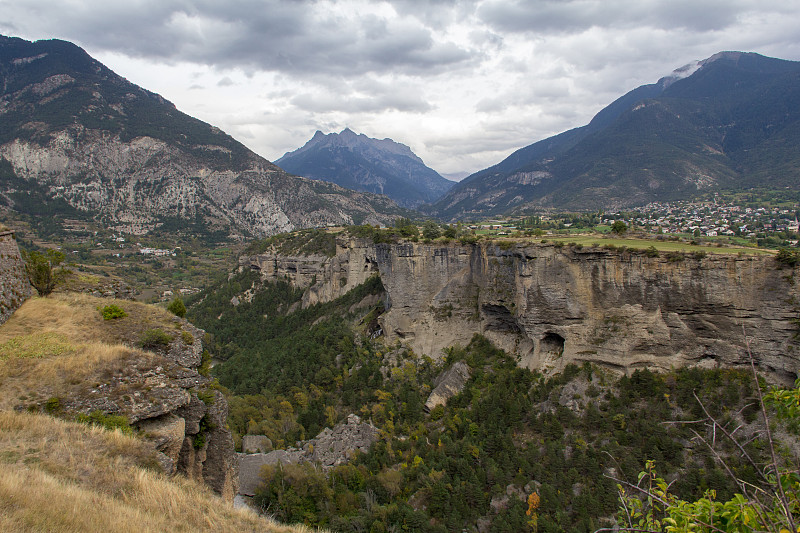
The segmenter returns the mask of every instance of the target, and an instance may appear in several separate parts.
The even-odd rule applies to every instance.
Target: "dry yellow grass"
[[[147,467],[153,463],[152,449],[138,439],[114,432],[59,420],[40,414],[0,412],[0,531],[31,532],[145,532],[184,531],[308,533],[308,528],[283,526],[244,510],[237,510],[197,483],[181,478],[169,478]]]
[[[147,357],[150,356],[120,344],[110,344],[103,339],[112,340],[112,336],[98,330],[103,320],[96,308],[100,300],[78,295],[60,295],[52,298],[34,298],[26,302],[0,329],[0,409],[9,409],[24,402],[28,399],[56,397],[72,386],[83,382],[91,377],[98,378],[118,370],[130,356]]]
[[[179,325],[171,314],[160,308],[135,302],[96,298],[81,294],[59,294],[46,298],[33,298],[24,303],[0,329],[0,410],[38,403],[52,397],[59,397],[78,387],[103,382],[113,374],[122,372],[132,359],[151,358],[155,356],[134,347],[144,330],[157,327],[174,332]],[[122,307],[129,316],[116,320],[104,320],[98,308],[112,303]]]
[[[155,327],[176,328],[174,317],[164,309],[131,301],[96,298],[88,295],[75,293],[58,293],[45,298],[34,297],[24,303],[0,329],[0,344],[11,338],[36,333],[48,332],[58,334],[74,342],[134,343],[141,330]],[[104,321],[98,309],[113,303],[124,309],[129,316],[123,319]]]

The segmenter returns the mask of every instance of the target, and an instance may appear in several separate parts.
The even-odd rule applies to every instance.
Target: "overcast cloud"
[[[389,137],[408,146],[440,173],[473,172],[497,163],[515,149],[588,122],[602,107],[638,85],[650,83],[693,60],[706,58],[722,50],[750,51],[800,61],[800,3],[783,0],[420,0],[367,1],[235,0],[130,0],[123,2],[104,0],[0,0],[0,33],[30,39],[60,38],[74,42],[122,76],[173,101],[181,110],[220,127],[271,161],[307,142],[318,128],[326,133],[347,127],[375,138]]]

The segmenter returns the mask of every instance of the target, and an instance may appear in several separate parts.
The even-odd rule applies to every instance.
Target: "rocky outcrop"
[[[105,376],[92,378],[93,386],[77,383],[70,390],[61,391],[59,407],[69,413],[121,415],[136,429],[152,442],[157,451],[160,464],[168,474],[179,473],[204,483],[224,498],[232,500],[237,490],[238,470],[232,435],[227,428],[228,403],[220,392],[210,387],[211,379],[200,374],[197,370],[201,363],[203,331],[182,320],[175,317],[176,332],[169,344],[146,354],[133,350],[113,368],[105,371]]]
[[[429,396],[423,408],[429,412],[437,406],[446,404],[449,399],[461,392],[469,379],[471,374],[469,366],[463,361],[459,361],[443,372],[434,380],[434,389]]]
[[[533,369],[557,372],[567,364],[587,361],[626,372],[638,368],[667,369],[686,365],[733,366],[748,363],[744,332],[748,335],[752,354],[762,369],[783,380],[793,381],[798,367],[797,319],[800,314],[800,278],[793,269],[784,269],[770,256],[716,254],[649,257],[641,252],[508,241],[502,246],[486,241],[474,245],[401,243],[378,244],[354,239],[337,244],[336,266],[331,259],[302,269],[290,267],[302,259],[259,256],[243,258],[241,264],[261,269],[262,275],[302,280],[309,304],[331,298],[377,271],[387,292],[387,311],[378,319],[388,340],[401,339],[419,353],[439,357],[446,346],[468,343],[474,333],[479,333],[520,358],[520,364]]]
[[[297,287],[306,288],[302,300],[303,307],[333,300],[345,294],[371,277],[379,273],[378,265],[370,252],[370,243],[362,239],[353,239],[343,236],[337,236],[335,254],[330,256],[320,254],[312,255],[284,255],[277,253],[268,253],[251,256],[242,256],[239,260],[240,267],[259,271],[264,279],[289,279]]]
[[[332,429],[326,428],[313,439],[304,442],[301,447],[256,454],[239,454],[239,494],[252,497],[261,482],[260,471],[262,466],[267,465],[309,462],[317,464],[326,470],[348,462],[356,451],[366,453],[379,436],[379,430],[370,423],[364,423],[356,414],[351,414],[345,421],[337,425]]]
[[[198,218],[210,229],[226,229],[234,233],[264,236],[308,226],[331,224],[353,224],[354,216],[374,224],[390,221],[393,217],[384,212],[396,210],[389,200],[365,193],[355,193],[331,184],[289,176],[266,161],[253,157],[252,166],[245,171],[215,168],[202,158],[153,138],[141,137],[129,142],[105,133],[72,128],[61,132],[45,146],[18,140],[0,146],[0,156],[10,161],[17,175],[30,182],[30,187],[43,189],[46,195],[61,198],[74,207],[89,214],[108,217],[114,230],[132,234],[145,234],[162,226],[165,218],[171,217],[188,221]],[[330,206],[310,212],[302,206],[315,204]],[[381,214],[372,206],[380,206]]]
[[[8,318],[25,300],[31,296],[32,291],[16,241],[14,232],[0,227],[0,324],[4,323]]]

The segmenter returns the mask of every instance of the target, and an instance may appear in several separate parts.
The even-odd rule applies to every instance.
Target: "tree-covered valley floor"
[[[679,369],[662,375],[639,369],[626,378],[589,365],[568,367],[561,375],[547,376],[517,366],[517,360],[477,334],[466,347],[451,347],[439,361],[373,337],[375,318],[383,311],[383,288],[377,276],[336,301],[304,308],[298,305],[303,292],[283,282],[269,283],[247,270],[222,281],[189,301],[189,319],[213,335],[213,356],[222,361],[212,370],[230,401],[230,428],[237,434],[264,434],[279,448],[292,446],[355,413],[377,425],[381,436],[368,453],[355,456],[349,464],[334,468],[327,476],[311,464],[266,469],[264,483],[254,502],[281,521],[326,527],[334,531],[391,531],[590,532],[613,523],[619,507],[617,480],[635,483],[647,460],[654,460],[660,474],[672,481],[671,492],[687,500],[698,499],[711,487],[722,501],[738,490],[710,450],[692,432],[705,435],[706,428],[684,422],[705,419],[700,399],[713,416],[742,426],[739,434],[756,436],[760,422],[752,375],[740,370]],[[428,413],[422,409],[437,375],[457,361],[465,361],[473,373],[463,392]],[[756,483],[758,474],[729,442],[718,450],[738,477]],[[765,441],[757,436],[745,448],[759,463],[765,461]],[[785,461],[797,461],[797,451],[786,445],[780,449]]]

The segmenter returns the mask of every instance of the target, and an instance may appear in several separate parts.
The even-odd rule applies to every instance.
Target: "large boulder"
[[[449,399],[462,391],[470,377],[471,371],[468,365],[464,361],[459,361],[451,366],[449,369],[441,373],[434,381],[434,389],[429,396],[425,404],[424,408],[428,413],[437,406],[446,404]]]
[[[242,449],[244,453],[267,453],[272,450],[272,443],[270,439],[263,435],[244,435],[242,438]]]

